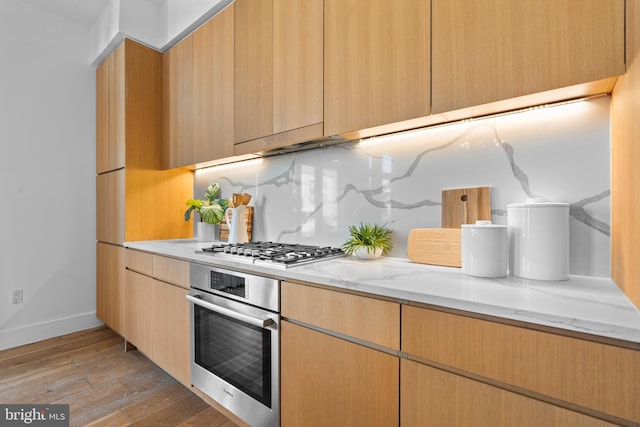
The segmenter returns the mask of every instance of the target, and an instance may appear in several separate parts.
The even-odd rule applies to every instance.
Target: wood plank
[[[188,426],[199,427],[233,427],[238,426],[213,408],[208,408],[203,411],[179,424],[178,427],[184,427]]]
[[[143,426],[155,427],[162,425],[176,425],[186,420],[192,416],[201,412],[208,408],[208,405],[201,399],[194,394],[190,394],[184,398],[176,401],[164,409],[159,411],[148,417],[136,422],[136,426],[145,427]]]
[[[127,418],[121,411],[117,411],[110,414],[102,418],[87,424],[87,427],[117,427],[126,426],[131,424]]]
[[[124,377],[132,374],[153,364],[145,357],[138,352],[122,352],[111,357],[95,360],[90,360],[77,365],[78,369],[93,387],[109,381],[114,377]]]
[[[0,370],[0,403],[57,403],[70,405],[72,426],[118,426],[129,425],[141,420],[148,425],[172,425],[183,424],[206,425],[206,420],[215,420],[216,425],[227,427],[236,425],[208,405],[188,388],[183,386],[137,351],[123,352],[122,338],[108,328],[100,327],[54,338],[0,352],[0,360],[3,364]]]

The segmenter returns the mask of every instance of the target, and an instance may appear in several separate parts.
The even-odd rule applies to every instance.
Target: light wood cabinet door
[[[468,426],[487,427],[506,426],[533,427],[546,426],[550,427],[581,426],[613,426],[613,424],[553,405],[448,372],[402,358],[401,363],[400,417],[402,426],[410,427],[417,426],[428,427],[453,426]]]
[[[625,70],[624,45],[624,0],[551,0],[529,1],[493,0],[432,0],[433,21],[432,36],[432,109],[434,114],[603,79],[623,74]]]
[[[234,4],[233,3],[206,23],[193,34],[193,131],[193,162],[198,163],[233,156],[234,138]]]
[[[273,57],[272,53],[273,27],[273,0],[236,0],[235,5],[235,143],[247,141],[272,134],[273,126]]]
[[[237,0],[235,4],[235,139],[236,145],[235,154],[243,154],[280,147],[323,136],[322,130],[323,112],[323,0],[267,0],[263,1]]]
[[[189,165],[194,163],[193,144],[194,85],[193,76],[193,35],[191,35],[163,54],[163,140],[165,163],[167,167],[171,168]]]
[[[158,315],[155,312],[156,303],[155,280],[149,277],[126,269],[125,274],[125,338],[139,349],[143,353],[153,360],[153,343],[154,337],[157,333],[154,323]]]
[[[324,122],[323,121],[323,0],[273,0],[273,134],[276,134]]]
[[[113,330],[122,335],[125,333],[125,299],[124,295],[125,291],[124,284],[125,280],[124,275],[124,248],[122,247],[98,242],[96,246],[97,256],[96,299],[96,305],[97,317]]]
[[[96,70],[96,174],[102,173],[109,170],[109,66],[112,59],[109,55]]]
[[[299,326],[282,320],[281,325],[281,423],[282,427],[305,426],[382,426],[386,427],[398,425],[399,419],[398,397],[399,393],[399,359],[394,356]]]
[[[157,255],[153,255],[153,277],[165,282],[187,289],[191,288],[189,282],[190,277],[189,273],[190,267],[190,263],[186,261]]]
[[[115,171],[104,173],[96,177],[96,237],[98,241],[106,242],[114,244],[123,244],[125,237],[125,169],[120,169]]]
[[[324,61],[324,117],[325,135],[334,135],[430,115],[430,0],[407,0],[390,2],[386,0],[325,0]]]
[[[125,48],[123,43],[97,68],[96,73],[96,173],[102,173],[124,167],[125,159],[125,119],[124,115],[125,91]]]
[[[394,350],[400,350],[400,305],[397,303],[310,286],[301,285],[285,281],[281,283],[281,304],[283,317],[307,324]]]
[[[147,327],[153,330],[153,345],[152,360],[184,385],[190,388],[190,317],[189,304],[186,299],[187,289],[176,286],[156,280],[154,284],[154,299],[155,303],[152,308],[152,316],[153,320]]]
[[[525,390],[637,423],[640,422],[640,408],[637,397],[640,393],[640,351],[519,327],[411,306],[402,306],[402,351],[414,357],[460,370]]]
[[[126,256],[123,255],[123,263],[126,258],[126,299],[124,303],[126,318],[125,338],[133,344],[155,363],[187,387],[190,387],[190,308],[186,296],[188,292],[188,262],[129,249],[126,249]]]

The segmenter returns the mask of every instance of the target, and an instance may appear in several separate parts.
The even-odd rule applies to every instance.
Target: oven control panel
[[[190,286],[198,290],[226,297],[232,299],[248,303],[275,312],[279,312],[279,280],[215,267],[192,262],[190,265]]]

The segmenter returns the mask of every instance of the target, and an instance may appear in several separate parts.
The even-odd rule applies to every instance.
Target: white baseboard
[[[16,347],[50,338],[99,326],[103,324],[96,316],[96,311],[91,312],[34,324],[12,329],[0,330],[0,350]]]

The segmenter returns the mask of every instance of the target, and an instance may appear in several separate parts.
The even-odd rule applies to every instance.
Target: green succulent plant
[[[195,211],[200,215],[201,221],[212,224],[218,224],[223,220],[225,212],[229,204],[228,199],[217,198],[220,189],[219,184],[213,182],[207,189],[204,195],[204,199],[190,199],[185,203],[188,207],[184,214],[185,221],[189,221],[192,212]]]
[[[368,252],[372,252],[379,248],[383,249],[383,254],[388,254],[392,248],[391,237],[391,230],[385,227],[382,227],[375,224],[364,224],[362,223],[358,226],[349,226],[350,238],[342,244],[342,248],[345,253],[352,254],[360,247],[366,247]]]

